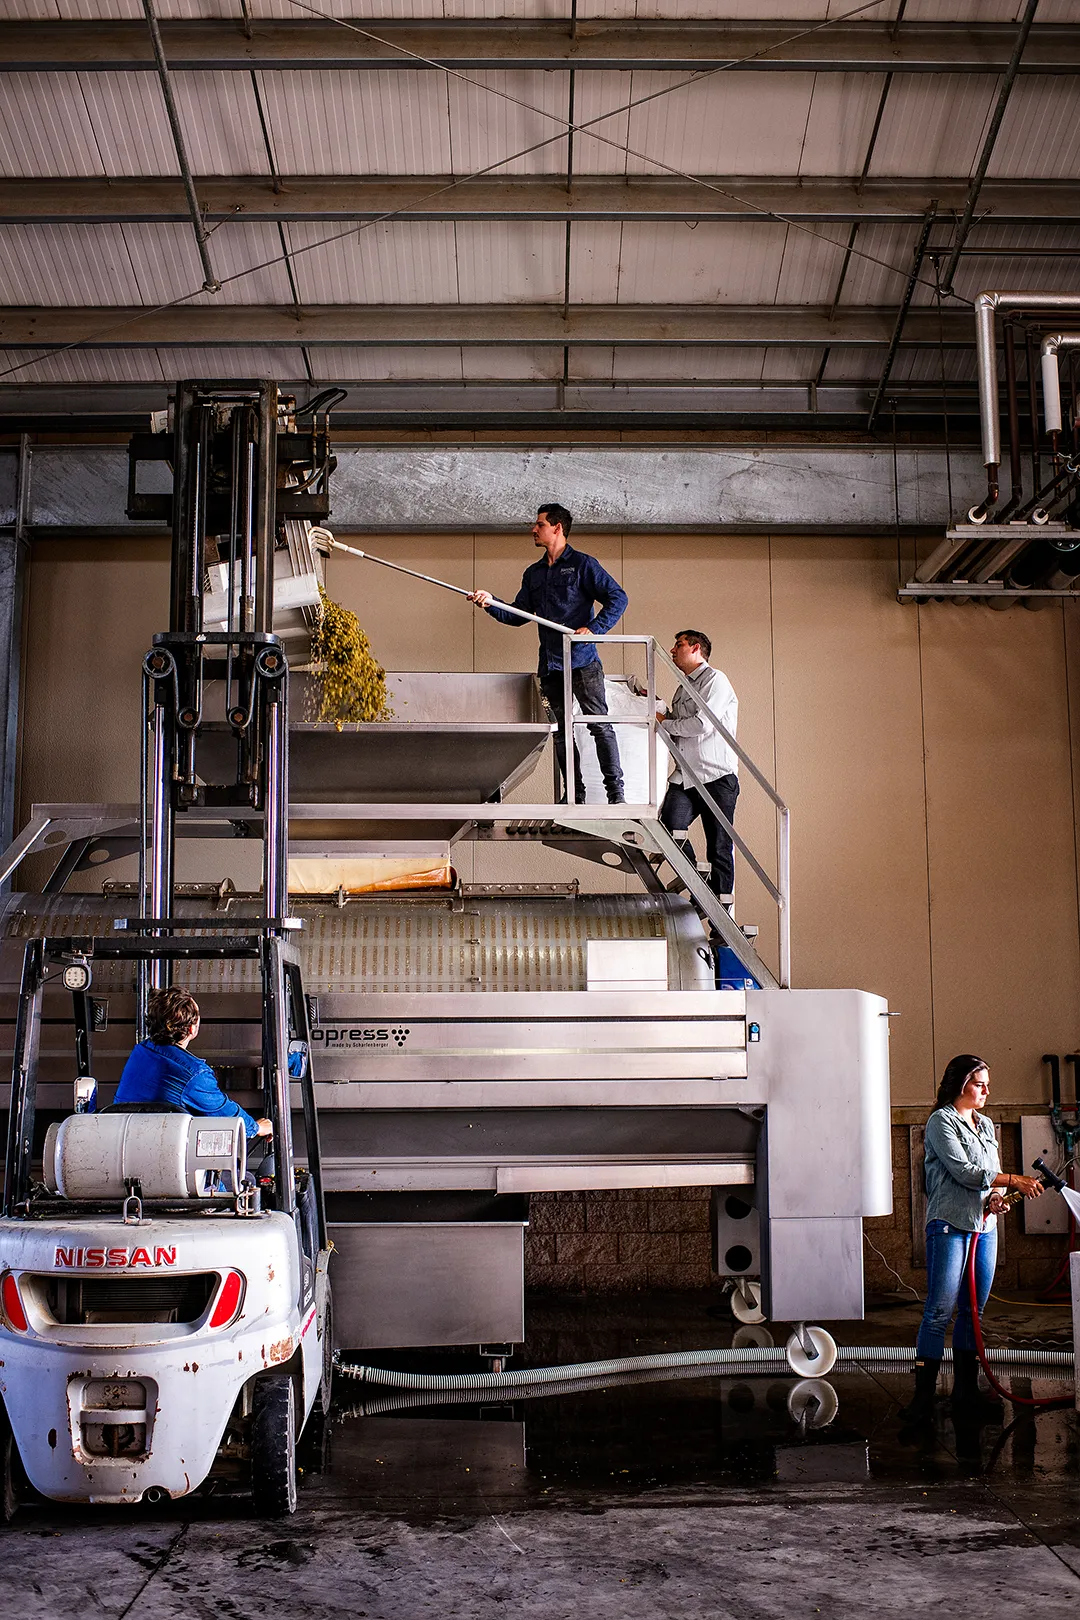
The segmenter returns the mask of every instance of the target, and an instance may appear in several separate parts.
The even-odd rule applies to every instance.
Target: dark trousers
[[[686,831],[696,817],[700,817],[705,832],[706,852],[711,868],[709,883],[715,894],[731,894],[734,886],[734,856],[732,838],[695,788],[669,782],[661,810],[661,823],[671,833]],[[733,820],[740,782],[735,774],[729,774],[704,784],[729,821]],[[687,853],[694,859],[692,849],[686,844]]]
[[[621,802],[623,798],[623,777],[614,726],[607,724],[590,726],[609,802]],[[584,715],[608,714],[602,664],[597,660],[572,670],[572,691]],[[543,675],[540,682],[542,694],[558,723],[554,739],[565,792],[566,768],[564,725],[564,691],[562,670]],[[573,746],[577,802],[585,801],[576,738]]]

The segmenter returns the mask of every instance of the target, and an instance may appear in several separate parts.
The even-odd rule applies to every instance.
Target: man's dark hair
[[[147,1031],[149,1040],[158,1045],[177,1045],[188,1033],[199,1012],[198,1004],[190,994],[175,986],[164,989],[152,989],[149,993],[147,1007]]]
[[[697,645],[707,661],[711,655],[712,645],[710,638],[702,631],[691,629],[685,629],[677,632],[675,639],[677,641],[682,640],[691,645]]]
[[[561,525],[564,536],[568,538],[573,521],[572,515],[568,509],[556,502],[542,502],[537,509],[537,515],[545,513],[550,526]]]

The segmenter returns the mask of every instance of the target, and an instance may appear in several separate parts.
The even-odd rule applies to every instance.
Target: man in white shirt
[[[739,789],[738,758],[711,721],[680,685],[668,712],[658,711],[657,721],[730,822],[733,818]],[[695,818],[700,817],[705,834],[707,855],[711,868],[709,883],[716,894],[730,902],[734,881],[733,843],[730,835],[704,800],[700,792],[676,761],[661,810],[661,824],[681,841]],[[678,632],[670,652],[673,662],[695,687],[700,697],[732,737],[736,736],[738,699],[726,675],[710,665],[711,639],[701,631],[689,629]],[[696,859],[688,843],[684,844],[689,858]]]

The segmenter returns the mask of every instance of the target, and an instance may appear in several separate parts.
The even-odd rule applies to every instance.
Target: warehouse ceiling
[[[1080,30],[1070,1],[1004,0],[387,0],[6,0],[0,99],[0,405],[4,426],[123,423],[161,403],[175,378],[272,375],[307,397],[332,385],[346,391],[335,420],[376,425],[769,426],[887,431],[892,418],[930,433],[975,414],[972,296],[983,287],[1080,291]]]

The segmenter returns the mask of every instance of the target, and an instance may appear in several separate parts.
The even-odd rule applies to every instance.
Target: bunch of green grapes
[[[312,636],[311,660],[319,690],[318,721],[334,724],[338,732],[347,724],[388,720],[393,714],[388,706],[385,672],[372,653],[368,639],[355,614],[332,600],[320,584],[321,607]]]

